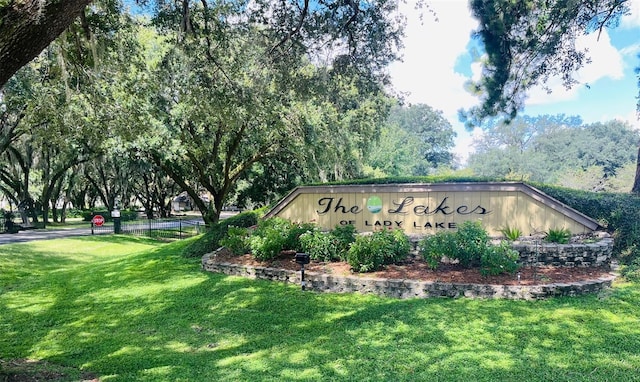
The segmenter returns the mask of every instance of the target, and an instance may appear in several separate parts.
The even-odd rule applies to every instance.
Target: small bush
[[[380,268],[384,257],[384,253],[392,250],[390,243],[382,243],[371,235],[369,236],[358,236],[350,248],[347,255],[347,260],[352,269],[357,272],[371,272]]]
[[[458,248],[457,246],[456,233],[449,231],[442,231],[430,236],[427,236],[420,241],[419,246],[419,253],[424,259],[428,266],[433,269],[437,268],[441,260],[445,256],[452,258],[457,258]]]
[[[223,220],[214,225],[200,237],[191,243],[183,249],[182,255],[186,257],[201,257],[216,250],[221,246],[220,241],[221,240],[226,237],[229,226],[248,228],[257,224],[259,218],[263,211],[261,210],[256,210],[254,211],[246,211]]]
[[[511,241],[515,241],[522,236],[522,232],[521,230],[517,228],[511,227],[507,224],[506,226],[500,229],[500,232],[507,240]]]
[[[337,225],[329,234],[331,239],[335,246],[336,258],[342,261],[346,261],[348,251],[352,243],[355,242],[357,233],[356,228],[352,225]]]
[[[355,241],[351,246],[347,254],[347,260],[353,270],[357,272],[370,272],[380,269],[382,265],[389,264],[402,260],[408,255],[410,246],[407,238],[402,231],[397,230],[398,233],[391,231],[379,231],[369,235],[358,236]]]
[[[488,233],[482,227],[479,222],[465,222],[460,227],[457,232],[443,231],[422,239],[419,244],[419,252],[429,267],[436,270],[443,256],[447,256],[453,260],[458,260],[461,265],[465,267],[479,266],[482,274],[487,275],[495,275],[503,273],[514,273],[518,268],[519,253],[511,248],[506,241],[497,246],[490,245]]]
[[[457,252],[455,258],[459,261],[462,266],[467,267],[479,266],[481,258],[489,243],[489,236],[482,226],[480,222],[466,221],[460,225],[456,233]]]
[[[631,282],[640,283],[640,258],[635,258],[630,264],[621,266],[621,275],[627,280]]]
[[[305,233],[300,236],[300,242],[302,249],[302,251],[308,254],[312,260],[321,261],[333,261],[337,256],[336,247],[328,233],[324,233],[318,230],[314,230]]]
[[[201,257],[216,250],[220,247],[220,240],[226,236],[226,227],[218,224],[213,226],[201,236],[192,242],[183,249],[182,255],[189,258],[194,257]]]
[[[250,232],[248,228],[231,226],[228,226],[227,230],[227,234],[219,240],[220,245],[225,247],[230,250],[233,254],[238,255],[243,255],[249,251],[249,242]]]
[[[503,241],[498,245],[492,245],[488,246],[482,255],[480,272],[484,275],[496,275],[504,273],[513,273],[517,271],[519,267],[518,261],[520,257],[518,252],[510,247],[508,243]]]
[[[337,225],[334,229],[327,233],[322,232],[317,229],[310,230],[300,236],[300,243],[302,251],[308,253],[311,259],[319,261],[333,261],[340,260],[345,261],[347,257],[347,253],[351,244],[356,240],[356,231],[354,225]]]
[[[257,225],[259,219],[263,212],[264,211],[258,210],[254,211],[249,211],[243,212],[220,221],[218,225],[225,227],[229,227],[230,226],[248,228]]]
[[[406,234],[400,229],[395,229],[397,230],[386,231],[385,230],[386,234],[392,242],[393,250],[391,254],[386,257],[385,264],[396,263],[401,261],[405,259],[409,255],[411,248],[411,244]]]
[[[546,236],[544,240],[551,243],[565,244],[568,243],[571,237],[571,233],[569,229],[564,228],[560,229],[549,229]]]
[[[285,219],[277,217],[273,217],[259,222],[256,229],[249,239],[249,245],[252,253],[258,260],[268,260],[276,257],[284,250],[292,250],[299,251],[302,249],[300,244],[299,237],[304,233],[315,230],[315,226],[309,223],[301,224],[295,224]]]
[[[298,252],[302,252],[302,247],[300,241],[300,236],[308,232],[316,230],[316,225],[312,223],[291,223],[286,234],[286,240],[284,246],[284,250],[294,250]]]

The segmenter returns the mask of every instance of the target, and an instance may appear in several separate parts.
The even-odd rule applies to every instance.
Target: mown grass
[[[357,294],[322,294],[300,291],[300,287],[200,272],[199,259],[185,259],[179,255],[185,242],[165,244],[141,238],[99,236],[0,246],[0,360],[35,359],[96,374],[103,381],[525,381],[640,381],[640,288],[633,284],[619,284],[606,295],[555,299],[537,302],[465,299],[397,300]]]

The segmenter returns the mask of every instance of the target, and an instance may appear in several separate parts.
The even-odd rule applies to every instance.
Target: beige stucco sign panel
[[[314,222],[327,229],[340,225],[353,224],[361,233],[386,228],[401,228],[408,234],[430,234],[443,230],[455,230],[464,220],[480,221],[490,234],[497,235],[502,227],[518,228],[525,236],[554,229],[567,228],[574,234],[590,232],[600,227],[596,221],[548,196],[535,188],[522,183],[441,183],[433,184],[358,185],[298,187],[268,213],[266,217],[277,216],[298,222]]]

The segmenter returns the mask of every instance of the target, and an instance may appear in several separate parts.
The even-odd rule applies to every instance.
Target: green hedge
[[[596,193],[539,184],[530,184],[550,196],[598,221],[606,230],[614,235],[615,240],[614,252],[623,263],[629,264],[635,259],[640,257],[640,196],[634,194],[612,193]]]
[[[406,183],[410,184],[415,183],[468,183],[491,182],[508,181],[504,180],[465,176],[455,176],[445,175],[443,176],[430,176],[408,177],[396,177],[374,178],[355,179],[325,183],[320,183],[308,184],[312,186],[320,185],[324,186],[329,185],[352,185],[375,184],[401,184]]]
[[[81,211],[82,221],[90,222],[94,216],[99,215],[104,217],[106,221],[112,221],[111,212],[106,210],[93,210],[89,211]],[[132,221],[138,219],[138,212],[135,210],[120,210],[121,216],[121,221]]]

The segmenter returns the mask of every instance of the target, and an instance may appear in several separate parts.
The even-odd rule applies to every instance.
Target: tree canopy
[[[629,11],[628,0],[588,0],[584,1],[562,0],[525,0],[521,1],[501,0],[470,0],[470,7],[473,15],[479,22],[479,27],[474,35],[482,42],[486,55],[483,59],[483,70],[481,79],[471,85],[471,89],[480,97],[481,105],[467,112],[469,125],[481,125],[483,119],[500,115],[512,118],[523,109],[527,91],[536,86],[545,86],[550,78],[559,77],[567,88],[576,84],[575,72],[589,62],[588,52],[584,49],[579,49],[575,43],[578,36],[589,33],[597,33],[604,28],[617,26],[621,16]]]
[[[471,84],[470,89],[480,97],[481,104],[461,114],[468,127],[481,126],[492,117],[501,116],[507,120],[515,118],[522,110],[529,90],[536,86],[546,87],[547,80],[560,77],[565,87],[576,85],[575,72],[589,62],[588,52],[577,48],[576,40],[579,35],[590,33],[598,33],[605,28],[616,27],[623,15],[629,12],[629,0],[588,0],[582,1],[560,0],[530,0],[522,1],[500,0],[469,0],[472,13],[480,24],[475,36],[482,42],[486,54],[483,59],[483,71],[480,80]],[[638,147],[636,174],[632,192],[640,194],[640,144]]]
[[[614,179],[630,165],[634,164],[637,145],[640,135],[628,124],[615,120],[605,123],[583,124],[580,118],[561,115],[531,117],[525,115],[518,116],[507,124],[503,122],[486,131],[476,143],[477,151],[469,157],[469,167],[478,175],[487,177],[534,181],[567,186],[594,191],[622,191]],[[624,190],[631,188],[629,183]]]
[[[11,155],[2,185],[17,201],[34,198],[36,207],[45,211],[67,189],[66,196],[84,207],[83,199],[98,200],[107,208],[126,205],[135,197],[149,210],[164,211],[168,192],[187,191],[208,223],[216,221],[224,203],[233,198],[265,204],[272,193],[300,182],[346,178],[362,175],[362,162],[392,103],[386,94],[387,64],[398,57],[403,24],[395,1],[383,0],[368,3],[333,1],[250,1],[210,2],[185,0],[177,3],[159,1],[147,6],[145,16],[129,16],[118,1],[97,1],[85,9],[44,52],[10,79],[4,89],[3,139],[6,155]],[[53,142],[75,142],[70,146],[58,145],[45,149],[44,140],[34,140],[30,127],[37,125],[47,126],[45,138]],[[33,180],[42,171],[42,183]],[[37,190],[27,188],[37,183]]]
[[[441,111],[437,111],[425,104],[418,104],[405,106],[396,106],[392,109],[379,137],[374,145],[368,158],[367,164],[375,174],[387,176],[420,176],[429,175],[439,168],[449,168],[454,166],[454,157],[451,151],[454,146],[454,139],[456,135],[449,121],[444,118]]]

